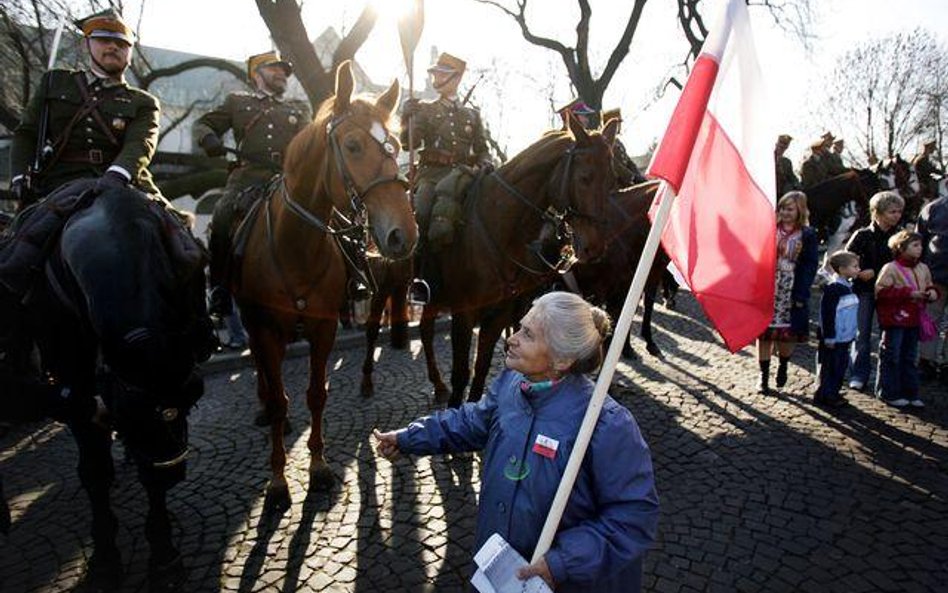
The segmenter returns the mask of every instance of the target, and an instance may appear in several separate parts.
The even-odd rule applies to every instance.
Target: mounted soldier
[[[789,191],[797,190],[801,189],[800,181],[794,171],[791,161],[784,155],[792,140],[791,136],[787,134],[782,134],[778,136],[774,151],[776,181],[777,197],[782,196]]]
[[[933,162],[932,157],[936,149],[936,142],[933,140],[926,140],[921,143],[921,151],[913,157],[911,164],[915,171],[921,188],[927,199],[933,199],[938,197],[937,183],[937,179],[944,175],[944,171]]]
[[[613,145],[613,171],[617,179],[617,187],[622,188],[637,184],[646,182],[647,180],[629,155],[624,145],[618,137],[617,137]],[[621,131],[621,125],[622,119],[621,112],[619,108],[607,110],[602,113],[602,122],[603,126],[611,120],[616,119],[620,124],[620,128],[617,132],[617,136]]]
[[[800,174],[801,184],[804,189],[814,186],[826,180],[830,177],[826,161],[826,150],[827,146],[826,133],[824,136],[815,140],[810,146],[810,152],[801,164]]]
[[[479,171],[490,171],[493,167],[486,135],[478,108],[469,106],[458,97],[458,88],[466,68],[466,62],[447,53],[442,53],[428,71],[432,77],[432,85],[439,95],[438,99],[431,101],[406,100],[402,113],[401,143],[408,147],[410,139],[414,144],[411,148],[420,148],[418,166],[413,179],[413,204],[419,228],[421,258],[453,241],[455,228],[461,217],[460,199],[464,191]],[[413,282],[411,290],[413,302],[425,303],[430,297],[430,292],[422,280]]]
[[[844,139],[837,138],[832,141],[831,149],[826,152],[826,160],[829,176],[834,176],[844,173],[850,169],[844,165],[842,158],[842,153],[844,149]]]
[[[53,69],[44,74],[14,133],[11,158],[12,179],[11,190],[21,209],[44,197],[64,183],[82,178],[102,178],[102,183],[123,186],[129,183],[148,194],[160,195],[147,168],[156,150],[159,133],[159,102],[154,96],[127,83],[124,75],[130,63],[134,33],[117,12],[106,10],[75,23],[84,35],[90,66],[88,70]]]
[[[293,73],[292,65],[273,50],[249,57],[247,61],[247,77],[254,90],[250,92],[235,92],[228,95],[223,104],[199,118],[192,129],[194,142],[210,157],[224,156],[227,152],[221,137],[231,130],[235,138],[237,160],[232,163],[224,193],[215,206],[210,228],[209,248],[211,253],[210,272],[210,313],[222,317],[231,313],[233,307],[232,300],[225,286],[225,275],[233,231],[255,198],[274,175],[282,171],[284,151],[292,138],[312,120],[311,107],[304,101],[284,98],[288,79]]]

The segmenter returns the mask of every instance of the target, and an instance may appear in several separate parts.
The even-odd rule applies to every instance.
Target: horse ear
[[[400,96],[400,86],[399,81],[395,79],[387,91],[380,96],[376,101],[376,106],[383,111],[389,116],[394,112],[398,104]]]
[[[602,136],[610,146],[614,146],[619,128],[619,120],[614,118],[608,121],[602,132]]]
[[[567,124],[577,144],[584,144],[588,142],[589,136],[583,125],[578,120],[571,112],[567,111]]]
[[[335,96],[333,110],[334,115],[338,116],[344,113],[348,110],[352,93],[354,88],[354,81],[351,68],[351,62],[348,59],[339,65],[336,72],[335,91]]]

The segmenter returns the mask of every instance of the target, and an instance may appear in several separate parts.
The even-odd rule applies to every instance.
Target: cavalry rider
[[[635,163],[628,154],[626,148],[620,139],[616,138],[613,147],[613,162],[612,160],[613,171],[616,177],[618,188],[622,188],[637,184],[646,182],[647,180],[641,172]],[[620,122],[620,127],[622,121],[621,112],[619,108],[607,110],[602,113],[602,124],[604,125],[614,119]],[[621,128],[617,131],[617,135],[621,132]]]
[[[233,230],[255,195],[249,188],[261,188],[276,174],[282,171],[284,151],[294,136],[308,124],[312,117],[309,105],[304,101],[284,98],[288,79],[293,73],[292,65],[274,51],[250,56],[247,61],[247,76],[254,89],[250,92],[236,92],[229,94],[221,105],[199,118],[193,127],[193,140],[211,157],[224,156],[226,151],[221,138],[229,130],[233,132],[237,148],[237,161],[232,164],[223,195],[216,204],[210,226],[210,313],[222,317],[232,312],[232,300],[225,286],[225,274]]]
[[[840,138],[835,138],[832,143],[831,148],[826,154],[826,160],[829,176],[835,176],[846,172],[850,169],[844,165],[842,158],[842,153],[844,149],[844,139]]]
[[[76,22],[83,34],[90,63],[89,70],[53,69],[44,74],[14,133],[11,158],[11,190],[21,209],[48,194],[62,184],[76,179],[101,177],[104,183],[119,186],[130,184],[149,194],[160,195],[147,168],[156,150],[159,133],[159,102],[153,95],[127,84],[124,75],[130,64],[134,34],[119,14],[111,9]],[[38,137],[45,126],[45,138]]]
[[[828,146],[832,143],[832,136],[827,140],[828,133],[819,138],[810,144],[810,152],[801,165],[800,174],[801,184],[804,189],[812,187],[827,180],[830,176],[828,171],[826,155]]]
[[[933,140],[926,140],[921,143],[921,152],[914,156],[911,163],[916,173],[917,178],[921,187],[927,198],[931,199],[938,198],[937,183],[936,177],[944,176],[944,171],[933,162],[932,156],[936,149],[936,142]]]
[[[448,53],[442,53],[428,71],[432,78],[432,85],[439,97],[432,101],[405,100],[402,113],[401,143],[408,147],[410,139],[414,148],[421,147],[418,166],[413,181],[413,205],[419,229],[422,257],[453,241],[454,225],[460,221],[461,211],[459,200],[461,191],[479,169],[488,170],[493,169],[487,138],[478,109],[467,105],[458,96],[458,88],[466,68],[466,62]],[[417,280],[412,284],[411,299],[420,303],[428,302],[430,295],[423,281]]]
[[[782,134],[778,136],[774,151],[777,197],[779,198],[789,191],[797,190],[801,189],[800,182],[795,173],[790,159],[784,155],[792,140],[791,136],[787,134]]]

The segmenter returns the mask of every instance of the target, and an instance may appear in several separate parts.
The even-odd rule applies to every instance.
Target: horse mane
[[[542,137],[520,152],[497,170],[503,178],[513,182],[533,174],[540,167],[556,161],[564,152],[566,144],[572,143],[574,139],[571,132],[562,130],[549,130]]]

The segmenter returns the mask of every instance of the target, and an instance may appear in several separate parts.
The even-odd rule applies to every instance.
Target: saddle
[[[471,194],[475,195],[486,172],[480,171],[475,174],[468,167],[456,167],[435,186],[435,201],[432,207],[430,228],[428,230],[428,240],[433,250],[437,250],[453,242],[456,229],[463,224],[463,207],[471,198]]]

